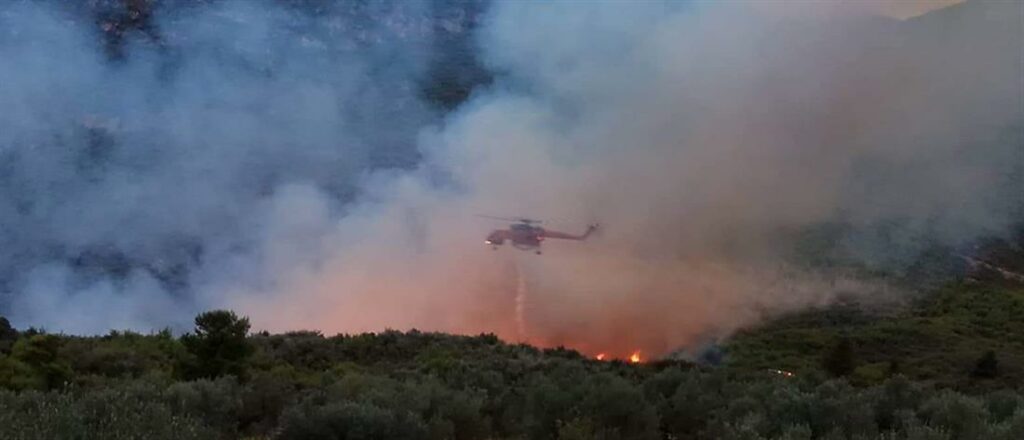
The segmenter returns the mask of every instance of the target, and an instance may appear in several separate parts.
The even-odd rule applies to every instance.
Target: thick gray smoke
[[[871,269],[899,266],[929,243],[959,246],[979,237],[1004,234],[1021,212],[1022,155],[1021,9],[1012,3],[973,1],[906,21],[874,16],[861,9],[808,15],[753,2],[640,3],[512,2],[494,5],[481,26],[479,55],[499,78],[438,122],[402,84],[422,73],[421,47],[384,44],[385,50],[330,55],[302,48],[335,41],[300,38],[275,19],[287,11],[235,3],[161,22],[161,32],[183,39],[173,56],[140,46],[113,68],[74,29],[45,14],[31,19],[60,28],[44,40],[13,32],[5,41],[44,41],[45,49],[5,43],[0,50],[23,58],[29,67],[0,67],[0,97],[28,105],[0,117],[12,183],[0,222],[16,232],[3,235],[12,321],[77,331],[100,331],[108,327],[164,325],[202,308],[228,306],[251,316],[258,327],[273,329],[317,328],[328,332],[410,328],[464,332],[493,331],[510,338],[524,331],[534,343],[571,345],[589,352],[667,351],[709,337],[720,337],[767,314],[830,302],[840,295],[895,295],[884,283],[808,267],[793,256],[800,233],[833,224],[845,233],[825,236],[824,247]],[[575,232],[591,220],[606,225],[600,237],[586,243],[548,242],[543,257],[481,246],[490,225],[473,216],[477,212],[566,219],[550,227]],[[90,264],[112,265],[107,248],[131,260],[185,264],[186,293],[175,292],[157,268],[126,265],[123,274],[90,276]],[[379,168],[373,160],[383,150],[421,158],[414,169]],[[516,299],[522,278],[528,291],[518,315]],[[59,68],[71,58],[86,67],[75,73]],[[96,99],[117,87],[118,99]],[[87,255],[69,266],[67,254]]]
[[[6,294],[0,306],[16,323],[79,332],[125,327],[142,328],[188,321],[188,315],[216,304],[215,298],[197,297],[203,286],[224,284],[271,285],[275,276],[261,265],[282,255],[263,253],[268,235],[284,234],[307,215],[304,195],[312,188],[329,200],[322,208],[338,216],[357,191],[359,174],[376,167],[406,167],[416,162],[415,136],[420,127],[437,117],[419,99],[416,83],[424,73],[430,52],[430,18],[425,4],[367,5],[344,4],[317,14],[258,1],[226,1],[203,6],[157,9],[153,25],[159,36],[126,32],[121,58],[110,57],[100,32],[114,21],[97,28],[86,14],[42,2],[4,2],[0,8],[0,200],[0,286]],[[292,247],[299,250],[316,237],[286,236]],[[308,252],[296,264],[317,259]]]
[[[489,16],[482,41],[484,57],[503,79],[449,116],[443,127],[425,134],[420,145],[427,159],[419,172],[379,181],[356,211],[334,224],[325,265],[280,271],[289,288],[263,296],[242,290],[232,297],[271,328],[307,326],[348,331],[414,327],[455,331],[496,331],[510,338],[525,332],[530,342],[570,345],[592,353],[608,351],[621,356],[637,348],[658,354],[706,338],[719,337],[772,313],[829,302],[843,294],[873,297],[898,295],[886,284],[833,271],[812,270],[791,260],[799,232],[830,224],[848,232],[818,239],[820,249],[841,249],[840,255],[870,269],[900,267],[933,243],[958,246],[978,237],[1003,234],[1020,212],[1022,179],[1020,12],[1014,5],[974,3],[906,22],[856,14],[797,15],[740,4],[646,4],[642,6],[502,3]],[[603,236],[590,244],[549,242],[547,256],[495,253],[474,244],[487,230],[470,216],[479,211],[548,216],[579,221],[568,229],[596,219],[607,225]],[[517,303],[517,275],[528,279],[527,304]],[[455,189],[441,189],[430,180],[438,170],[447,174]]]

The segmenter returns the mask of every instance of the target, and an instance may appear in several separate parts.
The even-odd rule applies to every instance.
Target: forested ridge
[[[224,310],[198,315],[193,331],[177,337],[168,330],[152,334],[114,331],[104,336],[86,337],[52,334],[40,329],[11,329],[4,319],[0,342],[0,438],[128,438],[549,439],[649,439],[666,438],[749,439],[1018,439],[1024,437],[1024,396],[1020,388],[1022,314],[1016,312],[1024,303],[1024,290],[1011,285],[958,283],[933,293],[895,316],[873,317],[841,305],[792,315],[743,332],[720,348],[725,360],[717,366],[670,359],[633,364],[619,360],[598,361],[566,348],[545,349],[503,342],[493,335],[463,336],[414,331],[325,336],[313,330],[281,334],[249,333],[249,320]]]

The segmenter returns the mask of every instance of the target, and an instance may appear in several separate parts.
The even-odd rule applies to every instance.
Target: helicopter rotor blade
[[[478,217],[486,218],[490,219],[507,221],[514,222],[518,222],[530,224],[539,224],[544,222],[541,220],[536,220],[523,217],[506,217],[487,215],[481,214],[477,214]]]
[[[512,221],[518,221],[518,219],[516,218],[505,217],[488,215],[480,214],[476,214],[477,217],[479,217],[491,219],[495,220]]]

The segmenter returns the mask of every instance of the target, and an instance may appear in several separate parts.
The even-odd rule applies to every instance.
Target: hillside
[[[801,373],[822,373],[822,357],[843,339],[851,341],[855,366],[850,379],[856,383],[875,384],[894,373],[943,386],[964,389],[994,389],[1002,387],[1019,387],[1024,377],[1024,290],[1021,286],[973,283],[955,283],[920,298],[909,308],[882,314],[866,312],[852,304],[840,305],[821,310],[807,311],[787,316],[762,327],[741,333],[728,344],[727,365],[732,368],[754,371],[773,368]],[[981,380],[970,377],[979,359],[991,350],[998,360],[999,372],[995,378]]]
[[[1007,237],[982,240],[959,250],[947,247],[926,247],[904,266],[887,272],[864,271],[865,276],[885,280],[895,287],[891,298],[848,298],[830,306],[799,311],[744,330],[733,336],[723,347],[725,368],[746,372],[776,369],[803,375],[827,375],[823,360],[844,341],[850,345],[850,381],[859,385],[876,384],[895,374],[936,385],[972,392],[1004,388],[1019,388],[1024,381],[1024,281],[1021,275],[1024,265],[1024,228],[1018,225]],[[831,244],[843,241],[843,229],[832,227],[824,233],[816,230],[792,238],[795,247],[802,250],[793,257],[813,270],[837,267],[858,267]],[[996,359],[998,373],[984,378],[977,377],[978,362],[991,351]]]
[[[1019,286],[960,282],[922,298],[905,310],[884,314],[869,314],[850,304],[800,313],[745,331],[726,344],[726,363],[715,368],[678,361],[658,361],[636,364],[591,360],[574,351],[506,344],[492,335],[460,336],[412,331],[326,337],[316,332],[247,335],[249,321],[228,312],[211,312],[197,317],[195,331],[178,338],[168,332],[146,335],[117,331],[98,338],[55,335],[38,330],[0,330],[0,438],[266,438],[455,439],[836,438],[1020,438],[1024,433],[1024,397],[1020,388],[1024,349],[1024,290]],[[852,342],[849,378],[830,379],[823,363],[842,337]],[[978,367],[978,360],[990,349],[996,354],[996,368]],[[770,370],[795,372],[791,377]]]

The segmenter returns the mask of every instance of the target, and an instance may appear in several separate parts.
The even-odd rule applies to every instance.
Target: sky
[[[830,17],[855,14],[874,14],[899,19],[911,18],[935,10],[961,3],[965,0],[857,0],[853,1],[833,0],[769,0],[760,2],[748,2],[748,5],[762,9],[767,13],[794,16]]]

